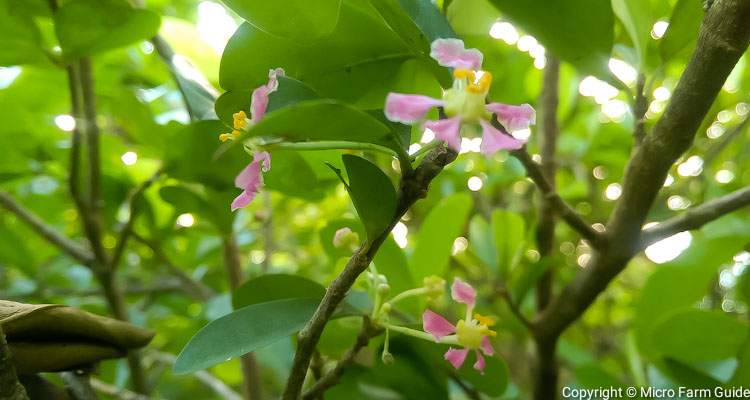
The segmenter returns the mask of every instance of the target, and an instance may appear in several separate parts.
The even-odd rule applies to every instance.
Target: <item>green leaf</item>
[[[435,40],[441,38],[455,38],[456,34],[444,16],[432,1],[428,0],[399,0],[400,5],[414,23],[426,37],[430,43]]]
[[[654,326],[666,315],[680,309],[689,309],[706,294],[706,290],[720,265],[731,260],[733,255],[741,251],[750,238],[750,233],[737,231],[733,233],[723,234],[711,237],[707,234],[715,224],[726,225],[726,220],[720,220],[703,228],[701,232],[695,233],[690,247],[675,260],[660,266],[650,277],[641,291],[633,324],[638,346],[643,355],[652,356],[658,353],[658,348],[651,340]]]
[[[175,373],[182,374],[194,372],[226,361],[231,358],[240,356],[288,337],[302,328],[312,316],[320,300],[308,298],[295,298],[268,302],[247,306],[211,322],[194,335],[178,356],[173,368]]]
[[[272,35],[286,38],[299,43],[311,43],[332,33],[338,21],[341,0],[285,0],[282,4],[271,1],[247,0],[221,0],[240,16],[259,29]]]
[[[524,1],[508,0],[490,0],[507,18],[538,39],[550,53],[572,64],[585,73],[597,74],[601,76],[608,76],[607,64],[613,43],[613,35],[614,17],[609,1],[601,0],[528,0]]]
[[[668,358],[664,360],[661,370],[671,379],[675,381],[675,383],[691,388],[716,388],[722,386],[721,382],[688,364],[684,363],[680,361]]]
[[[704,12],[701,0],[679,0],[674,8],[670,19],[668,28],[663,37],[661,38],[659,48],[662,59],[665,62],[677,55],[687,48],[694,46],[700,27]]]
[[[269,95],[269,102],[266,111],[268,113],[307,100],[319,99],[320,97],[313,89],[298,80],[285,76],[277,77],[278,81],[278,86],[277,90]],[[246,91],[229,91],[221,95],[216,101],[215,110],[220,120],[224,121],[227,125],[231,126],[233,122],[232,114],[240,111],[244,111],[249,119],[252,115],[250,107],[251,103],[252,93],[251,89]]]
[[[233,220],[234,219],[229,206],[236,193],[219,194],[214,192],[210,193],[200,193],[187,186],[175,186],[163,186],[159,191],[161,198],[175,207],[177,211],[181,213],[186,212],[194,213],[204,217],[218,228],[222,232],[231,232]]]
[[[388,27],[374,10],[359,2],[348,0],[342,3],[339,22],[334,33],[310,45],[303,46],[279,37],[272,36],[248,24],[240,26],[228,43],[222,57],[220,72],[220,83],[223,88],[230,91],[249,91],[265,83],[269,69],[280,67],[284,68],[287,76],[292,76],[310,86],[322,96],[334,98],[353,103],[364,97],[371,98],[366,108],[381,108],[389,88],[384,84],[398,71],[402,63],[416,56],[395,33]],[[378,93],[377,102],[372,100],[372,92]]]
[[[213,156],[220,147],[221,143],[218,139],[218,135],[228,131],[227,127],[219,121],[209,120],[196,122],[174,133],[171,137],[166,156],[166,172],[172,177],[187,181],[198,182],[219,190],[225,190],[235,188],[233,183],[235,176],[250,162],[250,157],[242,151],[232,151],[219,158]]]
[[[349,180],[348,185],[344,180],[339,170],[331,166],[344,183],[367,233],[369,240],[373,240],[384,232],[390,225],[395,215],[397,201],[395,189],[389,178],[375,165],[361,157],[347,154],[342,156]]]
[[[396,243],[391,234],[387,236],[373,260],[373,262],[377,268],[379,273],[384,274],[388,279],[388,283],[391,288],[391,293],[399,293],[417,286],[413,278],[409,269],[408,261],[404,252]],[[406,310],[412,313],[418,313],[417,302],[407,299],[397,306],[399,309]]]
[[[63,52],[66,57],[74,58],[86,56],[129,45],[139,41],[149,39],[157,34],[160,24],[160,19],[158,15],[150,11],[142,9],[135,9],[126,2],[121,0],[72,0],[64,4],[55,15],[55,30]]]
[[[377,144],[395,149],[400,149],[394,136],[387,126],[368,114],[351,106],[332,100],[327,99],[306,101],[266,114],[262,120],[248,129],[242,136],[227,147],[233,147],[249,138],[264,136],[281,138],[291,142],[310,141],[346,141]]]
[[[647,51],[652,25],[651,4],[650,0],[612,0],[612,7],[614,12],[620,20],[631,39],[634,45],[638,59],[639,70],[643,70],[647,57]]]
[[[279,300],[294,298],[303,298],[322,299],[325,293],[325,287],[316,282],[306,278],[294,275],[282,274],[269,274],[252,279],[246,282],[234,291],[232,298],[232,305],[234,309],[240,309],[244,307],[256,304]]]
[[[469,242],[472,249],[482,262],[494,269],[497,270],[499,259],[494,241],[494,236],[489,223],[480,215],[476,215],[470,219],[469,230]]]
[[[0,66],[10,66],[31,63],[37,63],[44,62],[46,58],[45,52],[42,46],[42,36],[34,20],[28,15],[22,12],[25,5],[19,2],[15,2],[11,0],[4,0],[0,2]]]
[[[310,163],[299,152],[284,150],[275,150],[271,152],[272,161],[272,165],[270,170],[264,174],[264,184],[269,189],[278,191],[286,195],[297,197],[313,201],[321,200],[324,196],[327,190],[333,187],[336,181],[332,180],[321,180],[315,173]]]
[[[502,395],[506,391],[509,380],[509,372],[508,367],[504,360],[498,356],[485,357],[485,367],[483,375],[472,368],[465,367],[458,370],[458,374],[460,378],[468,382],[477,390],[489,396],[496,397]]]
[[[729,383],[735,385],[739,385],[744,384],[750,381],[750,335],[749,335],[740,351],[737,356],[738,361],[738,365],[731,378]]]
[[[652,342],[663,356],[687,363],[718,360],[733,357],[737,354],[747,335],[748,327],[737,319],[721,312],[715,312],[695,310],[688,310],[675,313],[664,318],[661,322],[656,324],[652,331]]]
[[[520,258],[525,246],[525,236],[526,234],[525,223],[521,215],[507,210],[497,209],[492,213],[492,228],[495,246],[497,254],[497,263],[500,276],[507,276],[508,272],[512,270]]]
[[[417,236],[415,249],[411,259],[411,267],[415,281],[420,282],[426,277],[432,275],[442,275],[445,271],[450,258],[453,244],[456,238],[461,235],[464,230],[472,204],[470,195],[463,193],[458,193],[444,199],[430,211],[423,223]]]

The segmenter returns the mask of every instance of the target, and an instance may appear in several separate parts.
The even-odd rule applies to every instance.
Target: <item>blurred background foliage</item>
[[[449,79],[424,55],[425,44],[436,37],[456,36],[485,53],[484,67],[495,75],[489,99],[509,103],[537,103],[548,53],[561,57],[557,186],[560,195],[591,223],[603,225],[620,195],[623,170],[633,145],[632,95],[639,71],[645,74],[648,97],[647,128],[660,116],[689,57],[703,12],[700,0],[524,1],[481,0],[385,1],[344,0],[332,21],[325,2],[293,2],[316,16],[304,35],[284,31],[295,14],[275,2],[239,1],[149,0],[134,7],[122,1],[67,0],[54,15],[44,0],[0,0],[0,187],[64,235],[81,242],[85,236],[67,185],[72,131],[78,121],[72,117],[65,63],[80,56],[91,56],[101,141],[104,247],[112,251],[129,216],[128,196],[161,167],[165,172],[146,192],[118,273],[132,323],[152,328],[159,334],[142,354],[153,398],[221,398],[193,375],[173,375],[170,361],[200,328],[233,309],[221,243],[229,235],[236,237],[246,280],[272,273],[295,274],[325,285],[342,269],[350,250],[332,247],[334,231],[345,226],[366,235],[344,188],[325,162],[343,169],[339,151],[302,152],[274,151],[266,190],[246,209],[230,214],[234,177],[250,158],[237,148],[215,161],[213,155],[230,113],[249,106],[249,90],[265,82],[267,69],[279,66],[323,96],[379,113],[387,91],[438,95]],[[425,275],[462,276],[479,287],[481,310],[498,317],[496,345],[502,357],[493,360],[484,379],[454,375],[440,359],[441,347],[394,336],[390,345],[397,363],[384,367],[379,359],[380,338],[325,398],[421,399],[465,398],[462,381],[491,398],[529,398],[531,357],[528,333],[495,292],[496,282],[505,282],[524,313],[534,309],[533,284],[551,262],[557,265],[559,288],[589,261],[591,250],[567,225],[557,223],[555,255],[541,259],[533,235],[537,219],[533,185],[518,161],[504,153],[488,159],[478,153],[479,139],[464,139],[461,156],[432,183],[430,192],[397,225],[375,262],[396,292],[416,286]],[[648,247],[559,342],[562,384],[588,388],[632,384],[672,387],[704,381],[749,383],[747,314],[750,295],[750,223],[745,210],[693,232],[684,232]],[[746,54],[731,74],[698,133],[695,144],[671,171],[650,218],[654,223],[750,183],[749,133],[750,71]],[[108,311],[92,271],[50,245],[13,214],[0,212],[0,292],[3,298],[35,303],[63,303],[105,315]],[[293,357],[293,341],[285,339],[256,351],[266,398],[276,398],[282,389]],[[322,357],[336,359],[354,342],[360,318],[334,319],[326,329],[319,347]],[[124,361],[102,362],[98,379],[118,387],[128,387],[128,367]],[[210,368],[210,374],[239,391],[241,375],[237,358]],[[399,165],[380,153],[366,156],[396,181]],[[149,38],[158,33],[177,55],[166,64]],[[394,3],[409,24],[400,25],[380,13]],[[409,151],[415,152],[432,138],[414,130]],[[419,308],[413,303],[402,311],[417,321]],[[530,133],[530,153],[538,151],[535,128]],[[306,120],[289,118],[304,133]]]

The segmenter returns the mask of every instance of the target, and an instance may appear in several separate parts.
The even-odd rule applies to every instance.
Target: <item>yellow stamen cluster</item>
[[[466,79],[471,83],[475,82],[476,76],[475,71],[466,69],[455,69],[453,73],[454,78],[457,79]]]
[[[219,140],[223,142],[236,139],[241,135],[241,130],[247,126],[248,122],[246,114],[244,111],[240,111],[233,114],[233,129],[231,133],[223,133],[219,135]]]
[[[493,317],[485,316],[483,316],[477,313],[474,314],[474,319],[476,319],[479,323],[488,327],[495,325],[496,321]]]
[[[492,76],[490,72],[484,71],[478,81],[474,83],[473,81],[467,86],[467,91],[474,93],[485,93],[488,91],[492,81]]]
[[[493,318],[475,314],[473,319],[469,321],[459,320],[456,326],[456,331],[458,343],[463,346],[470,349],[477,349],[481,347],[482,340],[486,336],[494,337],[498,334],[488,327],[491,326],[496,322]]]

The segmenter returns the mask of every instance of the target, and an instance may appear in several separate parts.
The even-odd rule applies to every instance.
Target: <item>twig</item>
[[[302,400],[314,400],[321,397],[326,390],[338,383],[346,368],[350,366],[361,349],[365,348],[372,337],[378,335],[380,330],[373,327],[368,316],[364,316],[362,327],[353,345],[342,357],[336,364],[334,368],[319,379],[310,389],[303,393]]]
[[[704,225],[724,215],[746,206],[750,205],[750,187],[747,187],[689,209],[677,216],[662,222],[657,225],[644,230],[641,237],[641,243],[640,247],[644,248],[658,241],[683,231],[698,229]]]
[[[283,400],[298,400],[311,358],[325,326],[336,308],[342,300],[357,278],[368,266],[382,243],[388,236],[391,230],[409,208],[418,200],[426,196],[429,184],[445,166],[454,160],[457,155],[454,151],[439,147],[428,154],[412,174],[402,176],[399,188],[397,210],[390,224],[379,236],[369,239],[360,245],[349,260],[344,269],[329,286],[324,297],[315,312],[312,318],[298,335],[298,343],[292,367],[283,396]]]
[[[64,236],[48,225],[36,215],[16,201],[6,192],[0,190],[0,205],[17,216],[21,220],[33,228],[34,231],[49,242],[53,244],[78,261],[87,265],[94,261],[94,256],[88,249],[84,248],[72,240]]]
[[[555,192],[551,184],[545,177],[539,165],[533,160],[524,147],[518,150],[511,151],[511,154],[519,160],[525,168],[529,177],[536,185],[542,194],[555,208],[560,217],[573,229],[577,231],[583,238],[590,242],[593,247],[600,248],[606,246],[606,240],[605,236],[595,230],[569,205]]]
[[[91,378],[90,381],[91,387],[96,391],[105,395],[113,397],[120,400],[149,400],[149,397],[132,392],[125,389],[122,389],[102,381],[95,378]]]
[[[197,379],[210,388],[217,394],[226,400],[242,400],[242,397],[223,382],[206,371],[198,371],[193,374]],[[170,365],[174,365],[176,358],[175,356],[169,353],[157,351],[153,351],[148,353],[158,361]]]
[[[533,331],[534,327],[532,322],[524,316],[520,309],[519,304],[517,304],[504,284],[499,284],[495,290],[497,294],[505,300],[507,305],[511,312],[525,327],[531,331]]]
[[[242,266],[239,247],[234,233],[230,233],[224,236],[223,240],[224,262],[228,278],[231,291],[234,292],[241,284],[243,279],[242,272]],[[241,367],[243,376],[243,392],[248,400],[258,400],[262,398],[259,367],[255,357],[254,353],[247,353],[240,358]]]
[[[646,77],[643,73],[639,73],[637,78],[634,109],[633,111],[635,122],[634,130],[633,133],[635,141],[637,145],[641,144],[646,135],[645,124],[645,117],[648,107],[648,98],[645,92]]]
[[[116,246],[113,252],[111,264],[113,269],[117,269],[120,263],[123,254],[127,244],[128,239],[131,235],[134,223],[140,211],[139,203],[145,191],[158,180],[163,170],[160,168],[149,178],[138,186],[129,197],[128,202],[128,210],[129,208],[128,218],[120,233]]]
[[[147,239],[133,230],[130,235],[138,242],[149,248],[158,261],[166,267],[168,272],[180,281],[184,290],[192,295],[196,298],[204,301],[210,299],[214,294],[212,289],[196,281],[170,260],[164,251],[163,247],[156,242],[152,240]]]

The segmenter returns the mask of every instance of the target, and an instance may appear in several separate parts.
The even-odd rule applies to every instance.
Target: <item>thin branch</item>
[[[555,178],[557,167],[555,155],[559,130],[557,115],[559,100],[559,82],[560,60],[550,55],[544,70],[543,85],[539,101],[540,105],[541,121],[539,142],[541,157],[541,172],[549,184],[552,191],[556,191],[556,185]],[[555,204],[547,197],[543,195],[538,208],[538,222],[536,230],[536,240],[539,253],[543,257],[550,257],[554,250],[555,236]],[[554,268],[549,268],[537,282],[536,301],[538,310],[543,311],[550,301],[553,294],[553,286]]]
[[[216,393],[223,399],[228,400],[242,400],[242,397],[223,382],[206,371],[198,371],[193,374],[197,379]],[[176,358],[174,355],[168,353],[156,351],[158,352],[150,352],[149,354],[159,361],[170,365],[174,365]]]
[[[77,243],[56,231],[56,230],[48,225],[35,214],[17,202],[6,192],[0,190],[0,205],[17,216],[21,220],[27,224],[38,234],[81,263],[87,265],[93,262],[94,256],[89,250],[81,246]]]
[[[283,396],[283,400],[298,400],[311,359],[324,328],[333,313],[360,274],[366,270],[382,243],[388,236],[393,227],[410,207],[418,200],[426,196],[430,182],[441,172],[443,168],[454,160],[458,154],[453,151],[440,146],[428,154],[412,174],[402,175],[400,185],[396,212],[389,225],[381,234],[362,243],[349,260],[344,269],[329,286],[325,295],[311,319],[299,334],[297,348],[292,367]]]
[[[648,107],[648,97],[645,92],[646,77],[643,73],[639,73],[637,80],[634,107],[633,111],[635,122],[634,130],[633,133],[635,141],[637,145],[641,144],[646,135],[645,122],[645,117]]]
[[[743,0],[723,0],[715,3],[704,18],[695,49],[663,115],[633,154],[626,168],[622,194],[607,224],[608,247],[594,252],[587,268],[581,270],[537,320],[535,336],[543,338],[556,338],[572,323],[579,318],[596,298],[625,267],[634,254],[642,247],[640,238],[642,227],[672,165],[691,146],[697,130],[731,71],[747,48],[750,41],[750,2]]]
[[[234,292],[241,284],[243,280],[242,265],[239,247],[234,233],[230,233],[224,236],[223,240],[224,262],[228,278],[231,291]],[[243,392],[248,400],[258,400],[262,398],[262,393],[260,381],[260,373],[258,364],[253,353],[248,353],[240,357],[243,380]]]
[[[744,207],[750,205],[750,187],[746,187],[698,206],[690,208],[681,214],[662,222],[657,225],[644,230],[641,237],[641,248],[644,248],[658,241],[683,231],[698,229],[704,225],[722,216]]]
[[[93,389],[98,392],[107,396],[115,398],[119,400],[148,400],[149,397],[132,392],[125,389],[114,386],[102,381],[95,378],[91,378],[90,382]]]
[[[184,270],[177,266],[172,262],[158,243],[152,240],[147,239],[136,232],[132,230],[131,235],[135,240],[149,248],[158,261],[166,267],[168,272],[175,277],[181,282],[183,290],[200,300],[207,300],[213,297],[214,293],[212,289],[195,280],[187,274]]]
[[[374,328],[366,315],[363,319],[362,327],[352,347],[346,351],[346,352],[336,364],[334,368],[319,379],[310,389],[303,393],[302,400],[314,400],[318,398],[322,398],[323,393],[332,386],[336,385],[343,374],[345,369],[349,367],[354,361],[358,353],[369,343],[370,339],[380,333],[380,330]]]
[[[534,327],[532,322],[524,316],[520,310],[520,306],[515,302],[507,288],[504,284],[502,284],[497,286],[495,290],[496,294],[503,298],[508,306],[508,307],[511,312],[525,327],[531,331],[533,331]]]
[[[536,185],[542,194],[555,208],[558,214],[569,226],[580,234],[585,239],[590,242],[593,247],[598,248],[606,246],[606,238],[589,224],[569,205],[557,194],[551,184],[545,177],[538,163],[533,160],[524,147],[518,150],[511,151],[511,154],[519,160],[525,168],[529,177]]]
[[[134,223],[140,211],[139,203],[145,191],[158,180],[163,170],[160,167],[152,176],[137,187],[130,196],[128,200],[128,210],[129,208],[128,218],[120,233],[116,246],[113,252],[111,265],[114,270],[119,266],[121,258],[126,247],[128,239],[131,235]]]

